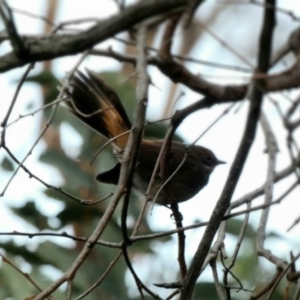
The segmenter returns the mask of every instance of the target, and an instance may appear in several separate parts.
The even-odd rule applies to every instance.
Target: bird
[[[207,185],[209,178],[215,167],[226,162],[217,159],[212,151],[204,147],[197,145],[192,145],[188,147],[184,143],[172,141],[166,164],[166,178],[161,178],[159,174],[156,176],[151,189],[147,196],[146,193],[157,160],[164,141],[162,140],[151,140],[143,139],[140,146],[134,173],[132,188],[136,195],[152,200],[155,199],[155,203],[161,205],[168,206],[172,203],[180,203],[189,200],[199,192],[203,187]],[[116,92],[111,88],[99,74],[86,68],[86,74],[78,70],[70,81],[66,91],[68,97],[67,104],[68,109],[84,123],[100,134],[111,140],[113,150],[118,162],[112,169],[101,173],[96,176],[96,180],[104,183],[117,185],[119,180],[120,172],[122,161],[122,156],[128,140],[131,127],[131,123],[120,99]]]

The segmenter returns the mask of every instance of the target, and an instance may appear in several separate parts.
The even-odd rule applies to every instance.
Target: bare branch
[[[101,21],[87,30],[77,34],[60,36],[61,35],[47,36],[41,39],[31,38],[23,40],[24,46],[27,50],[27,56],[21,59],[13,52],[7,54],[0,58],[0,73],[14,68],[19,67],[33,61],[42,61],[73,54],[79,53],[88,49],[114,35],[124,31],[136,25],[147,18],[155,16],[159,14],[167,13],[170,9],[184,7],[187,1],[183,0],[167,0],[163,1],[153,0],[147,0],[128,7],[121,12],[103,21]]]
[[[245,162],[254,139],[257,125],[260,113],[260,109],[263,97],[261,90],[264,90],[264,80],[255,80],[254,83],[250,106],[245,129],[237,154],[232,166],[224,188],[220,198],[217,203],[206,229],[203,237],[199,245],[187,274],[187,275],[182,282],[182,293],[180,299],[183,300],[187,300],[191,299],[196,281],[199,275],[208,252],[214,236],[230,203],[231,198],[242,171]],[[270,60],[270,56],[273,30],[275,23],[275,14],[273,10],[271,11],[265,10],[264,18],[264,22],[260,38],[258,68],[259,72],[267,72]],[[267,0],[267,3],[275,4],[273,0]]]

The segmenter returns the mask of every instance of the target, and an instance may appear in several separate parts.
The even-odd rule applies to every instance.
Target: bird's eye
[[[206,156],[206,161],[211,162],[212,161],[212,157],[210,156]]]

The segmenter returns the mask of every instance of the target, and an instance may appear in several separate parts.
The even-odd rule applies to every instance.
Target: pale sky
[[[184,224],[188,225],[196,219],[207,220],[221,192],[241,138],[248,106],[246,101],[236,114],[235,111],[238,106],[209,131],[198,143],[213,150],[220,160],[224,160],[228,163],[217,168],[211,177],[209,185],[193,199],[180,205],[180,209],[184,217]],[[37,199],[37,206],[44,212],[54,216],[62,207],[58,201],[50,200],[41,194],[43,186],[20,171],[9,187],[1,202],[1,213],[0,231],[35,231],[20,219],[11,214],[6,205],[22,205],[25,199],[32,198]],[[241,25],[234,33],[226,31],[237,19],[227,19],[231,7],[226,7],[212,29],[230,44],[232,40],[239,40],[239,47],[234,49],[244,55],[253,54],[253,43],[257,43],[254,37],[259,32],[261,11],[259,7],[248,5],[236,5],[237,11],[247,9],[248,17],[244,22],[242,14],[236,16]],[[300,226],[296,226],[288,235],[285,231],[300,214],[299,203],[299,187],[281,204],[272,208],[268,226],[269,231],[273,230],[287,237],[276,245],[275,254],[294,248],[295,243],[299,246]],[[264,183],[266,177],[267,155],[262,153],[265,148],[262,131],[259,126],[256,140],[253,146],[234,196],[234,200],[260,186]],[[90,17],[104,18],[115,11],[115,1],[85,0],[83,6],[81,1],[64,0],[60,2],[61,7],[56,19],[69,20]],[[7,131],[8,143],[15,154],[22,158],[31,146],[38,133],[37,127],[30,117],[21,120]],[[179,132],[187,142],[192,142],[211,123],[222,113],[226,106],[219,106],[209,110],[205,110],[193,114],[180,125]],[[190,56],[229,64],[247,66],[228,50],[220,50],[221,46],[207,34],[199,45],[195,47]],[[152,67],[148,69],[157,88],[150,87],[148,117],[155,121],[160,103],[165,101],[168,88],[168,80]],[[0,75],[1,96],[0,101],[1,105],[0,118],[1,121],[13,96],[17,82],[25,68],[19,68]],[[285,149],[286,139],[280,120],[273,106],[267,103],[264,106],[278,139],[280,150],[278,156],[277,171],[288,165],[288,156]],[[41,94],[36,85],[27,83],[23,86],[16,106],[10,120],[16,119],[20,113],[24,113],[26,106],[33,100],[36,109],[41,103]],[[222,71],[191,63],[187,66],[195,73],[208,74],[219,77],[212,79],[220,83],[241,82],[243,74],[224,70]],[[35,150],[26,163],[35,174],[42,173],[44,177],[49,183],[59,185],[60,181],[58,172],[35,161],[43,147],[42,143]],[[287,38],[289,32],[299,24],[286,15],[280,13],[275,34],[274,49],[278,48]],[[154,229],[170,229],[174,227],[169,211],[158,205],[148,217]],[[119,63],[108,58],[90,57],[81,65],[98,71],[121,68]],[[16,19],[19,30],[23,33],[41,33],[41,21],[17,14]],[[23,1],[11,0],[7,2],[13,7],[26,10],[36,14],[43,14],[46,1],[36,0]],[[73,56],[54,60],[55,74],[61,78],[74,66],[79,56]],[[181,85],[180,89],[186,91],[186,96],[179,101],[178,108],[184,107],[201,97]],[[300,8],[298,1],[277,1],[280,7],[293,10],[296,15],[300,16]],[[295,180],[294,176],[281,183],[275,190],[275,199]],[[0,189],[2,189],[10,177],[9,173],[1,172]],[[111,44],[115,49],[121,49],[118,43],[110,41],[97,46],[104,50]],[[199,229],[187,235],[187,243],[194,239],[199,240]],[[260,211],[251,216],[252,225],[257,226]],[[192,246],[186,249],[191,256],[196,249]],[[207,5],[217,5],[218,1],[208,1]],[[299,92],[288,92],[293,99]],[[177,45],[181,39],[181,33],[177,33]],[[0,55],[5,51],[4,47],[0,46]],[[78,144],[76,137],[70,143]],[[4,150],[0,150],[0,160],[3,156]],[[32,240],[26,239],[26,243],[36,243]],[[223,23],[225,27],[220,30],[218,26]],[[291,65],[292,56],[286,62]],[[261,202],[257,200],[253,203],[257,205]],[[40,68],[38,63],[35,72]],[[277,95],[273,95],[277,99],[281,98]],[[0,236],[1,241],[7,239]],[[174,50],[176,53],[176,40]]]

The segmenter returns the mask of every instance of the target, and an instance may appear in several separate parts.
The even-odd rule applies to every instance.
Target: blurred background
[[[106,140],[89,129],[68,112],[63,105],[59,106],[47,131],[39,138],[53,111],[52,103],[58,96],[57,86],[78,61],[80,54],[37,63],[25,81],[9,119],[9,125],[6,130],[6,143],[12,153],[21,161],[26,158],[24,164],[39,180],[29,176],[14,163],[4,150],[0,148],[0,192],[1,196],[0,241],[1,254],[12,263],[2,260],[0,267],[0,299],[23,299],[38,292],[12,265],[27,273],[44,288],[64,273],[76,258],[85,243],[62,236],[51,236],[50,233],[62,233],[82,237],[88,237],[104,212],[107,201],[91,206],[83,206],[51,187],[59,188],[79,198],[97,200],[110,194],[115,187],[94,182],[95,175],[114,166],[115,160],[109,146],[89,165],[93,156]],[[182,62],[190,71],[212,82],[220,84],[237,84],[249,82],[257,59],[258,42],[264,8],[255,1],[206,1],[197,12],[195,19],[187,34],[179,30],[175,34],[172,53],[193,59]],[[211,177],[209,185],[190,201],[180,204],[184,226],[208,220],[225,182],[243,132],[249,102],[244,101],[238,103],[210,130],[196,143],[212,149],[217,157],[228,164],[217,168]],[[39,35],[51,32],[55,26],[71,20],[86,19],[92,21],[66,26],[63,30],[74,32],[90,27],[95,19],[108,18],[119,10],[115,1],[30,0],[26,1],[8,0],[20,34]],[[139,241],[129,250],[132,263],[143,282],[165,298],[168,293],[152,286],[158,282],[173,282],[179,279],[177,260],[177,235],[146,241]],[[272,207],[268,221],[268,232],[266,246],[283,259],[289,260],[289,252],[300,247],[300,230],[298,225],[287,233],[287,228],[300,216],[298,187],[280,204]],[[243,281],[244,290],[236,294],[232,299],[249,299],[252,289],[258,289],[273,276],[274,266],[255,255],[255,234],[261,212],[257,211],[251,214],[238,263],[234,269],[234,274]],[[171,116],[175,111],[198,100],[202,97],[181,84],[175,85],[151,65],[148,69],[153,84],[149,89],[148,121],[157,121]],[[88,55],[78,69],[89,68],[100,73],[119,94],[131,119],[134,112],[136,80],[133,66],[108,57]],[[267,159],[264,136],[259,126],[256,138],[234,196],[235,200],[259,187],[265,182],[267,171]],[[139,299],[138,290],[122,258],[116,264],[102,284],[88,295],[86,299]],[[120,250],[114,248],[102,247],[93,251],[76,276],[73,291],[75,296],[79,296],[98,280]],[[179,128],[175,138],[188,144],[192,142],[231,105],[225,104],[197,112],[188,117]],[[299,26],[300,8],[298,1],[278,1],[277,26],[275,31],[273,49],[274,55],[285,45],[291,32]],[[282,119],[272,101],[265,100],[264,109],[276,135],[279,151],[276,170],[281,170],[289,164],[290,159],[286,145],[287,133],[282,124]],[[169,209],[156,205],[142,223],[138,234],[148,234],[176,228]],[[26,67],[22,67],[0,74],[0,120],[5,117],[18,83]],[[121,41],[131,39],[126,32],[97,45],[97,49],[105,50],[112,49],[116,52],[135,55],[135,47]],[[202,292],[195,293],[195,299],[217,299],[211,271],[206,269],[198,284]],[[231,255],[237,240],[243,216],[229,220],[227,228],[226,251]],[[116,243],[122,240],[120,225],[120,212],[117,211],[101,239]],[[198,228],[186,232],[186,251],[187,263],[192,258],[204,229]],[[298,89],[270,94],[283,111],[287,110],[291,100],[299,95]],[[165,121],[146,126],[147,137],[163,139],[169,122]],[[148,37],[148,44],[157,49],[162,41],[163,25],[153,28]],[[289,54],[271,69],[271,73],[280,72],[295,62],[294,54]],[[277,185],[274,194],[275,199],[289,187],[296,177],[292,174]],[[133,226],[141,207],[141,201],[133,196],[129,206]],[[287,282],[282,282],[273,299],[282,299],[286,292]],[[0,44],[0,56],[11,50],[9,42],[5,41]],[[57,299],[62,299],[67,286],[63,285],[56,293]],[[0,21],[0,31],[5,32],[5,25]],[[209,63],[220,63],[228,67],[216,66]],[[294,131],[295,139],[299,138],[299,131]],[[259,205],[263,199],[259,198],[254,203]],[[233,276],[231,284],[238,286]],[[125,1],[128,5],[136,1]]]

